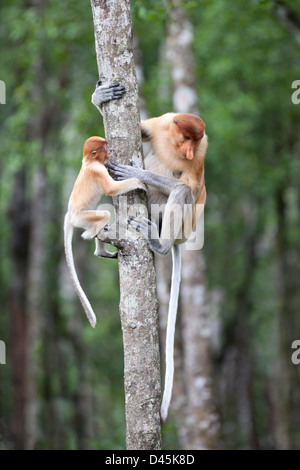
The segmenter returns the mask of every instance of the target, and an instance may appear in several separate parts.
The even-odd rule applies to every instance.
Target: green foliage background
[[[223,297],[220,315],[222,330],[221,344],[214,358],[216,382],[220,381],[222,366],[227,353],[234,346],[238,353],[243,346],[236,341],[238,324],[247,342],[247,353],[253,362],[252,392],[254,396],[256,427],[261,448],[273,448],[270,424],[271,417],[266,394],[270,386],[274,365],[282,353],[289,360],[292,351],[279,349],[278,332],[281,324],[290,326],[284,330],[287,344],[300,337],[299,250],[300,160],[300,107],[291,102],[291,83],[300,78],[299,59],[300,46],[296,37],[274,14],[275,1],[202,0],[181,2],[193,22],[197,85],[201,114],[206,123],[210,146],[206,160],[206,180],[208,199],[205,217],[205,251],[209,291],[221,289]],[[124,448],[123,362],[120,323],[118,315],[118,276],[117,263],[93,258],[93,244],[84,244],[78,256],[85,288],[98,313],[99,325],[93,332],[85,320],[77,299],[69,299],[59,287],[58,278],[63,258],[62,223],[70,185],[66,180],[67,172],[77,171],[80,165],[83,141],[90,135],[103,135],[102,120],[90,100],[97,77],[92,16],[89,2],[79,2],[51,0],[36,3],[14,0],[0,5],[1,79],[6,82],[7,105],[1,105],[0,204],[0,338],[6,342],[8,354],[7,366],[0,366],[0,441],[5,449],[13,446],[11,423],[13,390],[10,355],[12,346],[9,298],[14,273],[11,255],[11,224],[9,211],[15,173],[25,167],[28,176],[27,197],[32,200],[32,180],[41,163],[47,176],[46,200],[45,265],[44,311],[39,342],[36,346],[39,421],[41,430],[38,447],[42,449],[57,448],[77,449],[80,445],[80,425],[77,406],[78,395],[83,381],[92,384],[94,440],[88,445],[100,449]],[[157,91],[162,85],[160,49],[166,39],[166,24],[172,1],[132,1],[134,32],[139,39],[145,80],[142,90],[149,116],[169,112],[172,105],[172,86],[169,78],[166,83],[170,93],[158,102]],[[229,395],[220,399],[221,425],[221,448],[251,448],[251,440]],[[290,431],[293,448],[300,448],[299,426],[300,422],[297,367],[293,366],[291,374],[293,386],[289,399]],[[42,109],[49,113],[49,125],[43,141],[28,137],[30,122]],[[164,429],[165,449],[178,447],[173,419]],[[289,266],[283,288],[278,268],[283,257]],[[284,250],[278,242],[279,224],[284,220]],[[300,17],[299,0],[285,3]],[[49,412],[56,415],[55,430],[49,424]],[[284,203],[284,219],[280,218],[280,200]],[[285,312],[284,301],[287,297],[292,304]],[[41,63],[43,71],[42,83],[37,73]],[[82,244],[78,237],[74,243]],[[61,425],[63,438],[58,430]]]

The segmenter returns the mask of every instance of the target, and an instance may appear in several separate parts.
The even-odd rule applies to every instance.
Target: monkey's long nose
[[[193,146],[191,143],[187,149],[186,156],[186,157],[188,160],[192,160],[194,157],[194,153]]]

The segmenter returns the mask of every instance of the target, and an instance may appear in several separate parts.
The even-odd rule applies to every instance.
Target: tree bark
[[[126,235],[112,242],[119,248],[120,299],[120,310],[124,347],[124,356],[126,420],[126,433],[127,449],[148,450],[161,448],[160,411],[160,367],[158,329],[158,314],[156,292],[156,283],[153,257],[144,240],[132,232],[126,230]],[[103,111],[105,132],[109,145],[114,151],[114,159],[126,164],[132,159],[138,164],[142,165],[142,155],[139,108],[138,103],[138,88],[133,57],[132,25],[129,0],[122,1],[110,0],[91,0],[95,32],[95,38],[99,77],[104,83],[121,82],[126,88],[126,95],[122,100],[106,104]],[[139,205],[139,211],[145,211],[145,197],[139,190],[122,197],[122,205],[119,198],[114,198],[118,227],[127,226],[127,215],[122,206],[125,201],[131,210],[133,205]]]
[[[21,171],[16,174],[14,195],[10,211],[12,219],[13,242],[12,247],[16,281],[12,287],[11,308],[12,314],[11,333],[14,339],[14,347],[13,374],[16,385],[13,416],[14,444],[18,450],[31,450],[35,448],[39,436],[37,390],[37,374],[35,356],[36,343],[39,335],[40,327],[39,319],[45,317],[44,275],[45,231],[46,216],[45,215],[46,199],[45,195],[46,177],[44,166],[44,158],[48,111],[43,102],[45,78],[45,68],[42,55],[39,56],[35,66],[35,80],[33,84],[30,97],[36,108],[27,127],[27,137],[29,141],[37,140],[40,145],[39,155],[41,162],[33,177],[31,184],[33,194],[30,203],[26,203],[26,191],[28,184],[26,164]],[[40,16],[43,8],[42,0],[36,4]],[[18,236],[24,245],[23,249],[19,248],[20,241],[14,240]],[[21,234],[26,228],[26,236]],[[22,214],[21,222],[18,220]]]
[[[295,329],[293,300],[294,302],[294,298],[291,263],[289,253],[288,224],[286,210],[285,193],[286,183],[283,186],[279,187],[276,193],[277,233],[276,239],[278,263],[278,283],[279,305],[276,320],[276,334],[277,354],[276,361],[274,365],[274,376],[273,381],[277,385],[273,387],[273,437],[277,450],[292,450],[291,421],[292,412],[291,405],[292,389],[293,365],[287,352],[290,351]]]
[[[27,184],[25,167],[24,167],[15,174],[14,187],[11,203],[9,210],[9,216],[11,220],[11,254],[13,266],[13,279],[10,291],[10,325],[12,349],[11,360],[13,391],[12,424],[13,441],[15,450],[24,450],[28,448],[28,439],[26,415],[26,406],[28,399],[28,376],[26,356],[28,321],[25,303],[29,250],[30,206],[26,198],[26,184]]]

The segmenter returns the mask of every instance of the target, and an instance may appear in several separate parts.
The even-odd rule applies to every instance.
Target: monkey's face
[[[104,164],[109,160],[110,154],[109,150],[108,149],[107,141],[105,139],[105,142],[103,143],[94,150],[95,153],[93,154],[96,161],[97,160],[99,163]]]
[[[194,158],[195,148],[197,144],[194,139],[182,133],[178,128],[176,123],[174,123],[173,126],[172,139],[171,139],[176,152],[176,153],[180,159],[184,159],[191,160]]]
[[[191,138],[183,135],[182,138],[181,142],[179,145],[179,152],[181,156],[189,160],[191,160],[194,158],[195,148],[196,142]]]
[[[180,114],[175,117],[170,130],[174,146],[179,157],[188,160],[192,160],[204,134],[205,125],[203,121],[198,117],[190,114]]]

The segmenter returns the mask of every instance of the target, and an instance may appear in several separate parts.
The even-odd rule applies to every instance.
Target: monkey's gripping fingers
[[[144,170],[135,165],[133,168],[133,166],[123,165],[113,161],[109,161],[107,165],[107,166],[115,180],[121,181],[122,180],[126,180],[131,178],[135,178],[139,180],[141,182],[143,182],[143,172]]]
[[[109,101],[122,98],[122,96],[126,93],[126,89],[118,83],[110,84],[104,84],[103,86],[100,80],[97,83],[96,88],[92,96],[92,102],[97,108],[101,109],[102,104]]]
[[[149,242],[152,240],[159,239],[159,235],[157,226],[155,223],[144,217],[131,217],[128,221],[128,222],[134,229],[142,234],[145,239]]]

